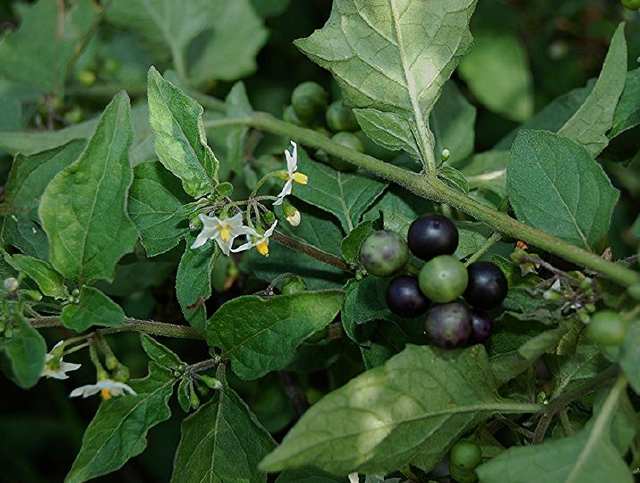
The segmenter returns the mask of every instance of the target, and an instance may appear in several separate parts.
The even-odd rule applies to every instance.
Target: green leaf
[[[280,446],[262,461],[261,468],[268,471],[277,471],[311,465],[334,474],[342,475],[356,471],[363,473],[383,473],[411,464],[427,471],[440,461],[452,443],[473,426],[494,412],[525,412],[527,407],[499,399],[484,348],[478,345],[461,351],[441,351],[428,346],[409,345],[404,351],[390,359],[384,366],[369,370],[323,398],[309,409],[287,435]]]
[[[506,196],[506,178],[507,166],[510,160],[510,155],[509,151],[492,150],[477,154],[472,157],[469,163],[461,169],[471,189],[489,190],[497,194],[503,198]]]
[[[375,229],[376,221],[372,220],[368,220],[361,223],[352,230],[341,242],[341,250],[343,257],[347,263],[354,264],[358,263],[359,255],[361,246],[364,242]]]
[[[424,160],[433,157],[434,141],[428,125],[428,117],[441,93],[442,88],[471,44],[472,39],[468,24],[476,4],[475,0],[458,0],[454,2],[438,2],[385,0],[381,2],[361,2],[354,0],[338,0],[334,2],[330,18],[321,30],[316,30],[310,37],[296,41],[296,45],[315,62],[332,72],[343,90],[347,102],[355,108],[358,119],[365,131],[375,139],[386,139],[380,144],[393,149],[401,146],[411,154],[419,153]],[[366,123],[378,127],[375,133],[365,127]],[[386,142],[391,137],[396,138],[393,143]],[[378,135],[386,132],[384,138]]]
[[[64,326],[77,332],[81,332],[93,326],[117,326],[123,323],[125,315],[121,307],[99,290],[92,287],[84,286],[80,289],[79,302],[76,304],[70,304],[63,307],[61,319]]]
[[[529,67],[526,49],[514,34],[486,31],[484,32],[475,32],[474,44],[470,52],[462,60],[459,67],[459,73],[476,97],[491,110],[515,121],[524,121],[533,114],[534,105],[532,76]]]
[[[531,483],[540,481],[540,475],[544,475],[544,483],[600,483],[604,481],[613,481],[621,483],[631,483],[633,478],[629,469],[610,440],[610,423],[624,386],[616,385],[603,405],[600,411],[588,426],[573,436],[526,447],[514,447],[475,469],[482,483]]]
[[[5,320],[9,327],[0,338],[0,366],[5,375],[23,389],[29,389],[37,383],[43,371],[47,349],[45,341],[38,331],[21,316],[14,316]]]
[[[332,217],[326,214],[323,211],[304,206],[306,207],[300,207],[301,213],[301,219],[300,224],[296,227],[290,226],[284,219],[284,214],[279,207],[275,212],[282,221],[278,226],[278,231],[298,241],[312,246],[325,252],[339,257],[341,253],[342,232],[334,221]],[[294,253],[290,250],[292,257]]]
[[[248,126],[240,124],[236,126],[220,127],[214,131],[214,135],[219,136],[224,139],[225,155],[221,167],[225,170],[229,170],[235,173],[241,173],[244,166],[244,162],[246,157],[246,140],[249,130]],[[226,116],[230,118],[238,118],[245,117],[252,114],[253,110],[249,101],[244,84],[238,81],[232,88],[227,96],[225,101],[226,109]],[[221,117],[221,122],[225,123],[225,117]]]
[[[331,290],[327,291],[305,292],[293,295],[264,297],[250,295],[236,298],[224,304],[209,320],[206,326],[207,340],[210,345],[222,348],[226,356],[230,358],[234,372],[241,378],[247,380],[256,379],[271,371],[283,368],[291,361],[297,347],[309,337],[331,323],[338,313],[342,305],[343,295],[341,291]]]
[[[45,261],[28,256],[16,254],[11,256],[7,254],[4,259],[15,269],[23,273],[36,282],[40,290],[44,295],[60,299],[65,299],[69,296],[62,276],[52,268],[50,264]]]
[[[102,402],[94,418],[85,431],[81,448],[65,481],[67,483],[80,483],[118,470],[131,458],[143,452],[147,444],[147,433],[153,427],[170,418],[171,412],[168,403],[173,391],[175,380],[171,372],[152,362],[149,366],[149,375],[144,379],[131,381],[130,385],[138,394],[115,397]]]
[[[200,197],[213,192],[217,183],[218,160],[208,146],[202,117],[204,108],[173,84],[167,81],[153,67],[149,70],[148,81],[148,96],[150,123],[155,135],[155,149],[161,163],[182,181],[184,191],[194,197]]]
[[[59,11],[58,2],[42,0],[31,6],[24,6],[21,25],[18,30],[5,36],[0,43],[0,76],[45,92],[62,91],[68,67],[80,45],[90,33],[98,10],[90,0],[78,0],[67,12]]]
[[[308,203],[332,214],[339,220],[344,230],[348,234],[359,222],[363,214],[375,200],[384,191],[386,184],[361,174],[344,173],[327,166],[311,160],[302,149],[298,149],[299,157],[299,171],[310,177],[307,185],[296,185],[293,189],[294,196]]]
[[[216,243],[209,243],[198,249],[190,248],[196,236],[189,236],[186,241],[185,250],[180,261],[176,277],[176,295],[185,319],[194,327],[200,331],[204,331],[207,318],[205,303],[212,293],[211,277],[219,254]]]
[[[421,215],[433,211],[433,206],[429,201],[418,197],[398,187],[391,186],[372,206],[368,212],[364,215],[364,219],[377,219],[381,213],[384,223],[384,228],[394,231],[405,237],[412,222]]]
[[[596,163],[586,149],[572,141],[551,133],[542,131],[521,131],[514,142],[511,152],[511,160],[507,172],[507,187],[511,204],[519,220],[590,251],[606,235],[619,193],[613,186],[600,165]]]
[[[182,368],[186,365],[174,352],[148,335],[146,334],[141,334],[141,344],[145,352],[153,362],[164,368],[169,370]]]
[[[133,176],[128,156],[132,133],[131,126],[129,100],[125,93],[121,93],[107,106],[93,135],[79,159],[59,172],[47,187],[42,197],[39,213],[50,244],[50,259],[52,266],[67,279],[86,282],[98,279],[112,279],[116,263],[125,254],[133,249],[137,236],[135,228],[126,211],[127,195]]]
[[[141,241],[147,253],[151,257],[164,253],[177,246],[180,241],[189,231],[187,210],[185,206],[188,200],[178,180],[158,162],[149,162],[138,165],[134,171],[134,180],[129,193],[128,212],[140,235]]]
[[[613,123],[612,128],[608,136],[611,139],[632,128],[640,125],[640,105],[637,101],[640,96],[640,67],[635,70],[628,72],[623,91],[613,117]]]
[[[377,277],[370,276],[360,280],[350,280],[345,289],[345,296],[341,316],[341,320],[345,330],[351,339],[357,341],[356,326],[374,320],[395,320],[396,318],[389,310],[386,303],[386,292],[388,281]]]
[[[569,138],[584,146],[594,158],[608,145],[607,132],[611,129],[617,104],[625,86],[627,71],[627,47],[624,32],[624,23],[621,23],[614,35],[600,75],[593,89],[583,104],[558,132],[562,136]]]
[[[336,477],[328,473],[315,469],[300,469],[296,470],[286,471],[280,474],[276,480],[276,483],[346,483],[347,479]]]
[[[630,385],[636,393],[640,394],[640,322],[636,320],[630,323],[620,352],[619,363],[629,381]]]
[[[236,482],[261,483],[266,482],[266,475],[258,470],[258,462],[275,446],[272,438],[257,420],[248,407],[231,388],[225,386],[222,390],[216,391],[213,399],[201,407],[197,412],[185,419],[182,425],[182,436],[175,456],[174,469],[171,481],[175,483],[197,483]]]

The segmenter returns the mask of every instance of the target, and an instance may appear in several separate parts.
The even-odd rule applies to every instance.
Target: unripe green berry
[[[311,124],[319,119],[326,109],[328,101],[328,94],[324,88],[315,82],[304,82],[296,87],[292,94],[291,101],[293,109],[300,120],[307,125]]]
[[[621,0],[622,5],[626,8],[632,10],[639,10],[640,8],[640,0]]]
[[[358,137],[351,133],[347,132],[338,132],[331,139],[334,143],[359,152],[364,152],[364,146]],[[353,165],[336,156],[329,156],[328,162],[331,166],[340,171],[355,171],[357,168]]]
[[[452,256],[448,255],[442,255],[434,258],[425,264],[422,268],[419,274],[419,282],[420,288],[426,297],[434,302],[442,304],[452,302],[462,295],[467,287],[469,278],[466,267],[459,260]]]
[[[631,298],[632,298],[637,301],[640,301],[640,283],[637,283],[627,288],[627,292]]]
[[[286,122],[300,126],[302,125],[302,122],[298,117],[296,113],[291,105],[289,105],[285,107],[283,114],[283,120]]]
[[[608,310],[604,310],[594,314],[591,318],[591,320],[587,327],[587,335],[595,343],[605,346],[620,346],[624,340],[626,332],[627,324],[618,313]]]
[[[336,101],[330,104],[326,112],[326,122],[329,129],[335,132],[346,131],[356,131],[359,127],[355,116],[351,108],[345,106],[342,101]]]

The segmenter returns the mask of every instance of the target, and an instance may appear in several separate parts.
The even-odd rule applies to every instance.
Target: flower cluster
[[[271,200],[273,206],[283,206],[283,210],[286,220],[293,226],[297,226],[300,222],[300,212],[284,199],[292,193],[294,183],[305,185],[308,181],[308,177],[302,173],[298,172],[298,156],[296,143],[291,142],[291,150],[285,150],[287,169],[268,174],[258,185],[259,188],[268,176],[275,176],[285,181],[283,188],[277,196],[253,196],[242,202],[228,201],[217,214],[215,209],[210,209],[208,213],[199,213],[198,218],[202,225],[200,232],[191,246],[192,249],[200,248],[210,240],[214,240],[224,255],[241,252],[254,248],[263,256],[269,256],[269,240],[276,228],[278,221],[271,219],[274,215],[260,201]],[[240,210],[239,205],[246,205],[246,210]],[[236,246],[236,239],[245,241]],[[229,211],[236,211],[232,216]]]

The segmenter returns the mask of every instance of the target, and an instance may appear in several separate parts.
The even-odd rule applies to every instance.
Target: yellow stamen
[[[221,239],[225,242],[228,242],[231,238],[231,231],[228,225],[223,224],[219,224],[221,225],[218,225],[218,230],[220,234]]]
[[[256,248],[259,254],[265,257],[269,255],[269,243],[268,239],[263,239],[265,240],[262,240],[256,244]]]
[[[308,183],[308,179],[307,175],[304,174],[299,172],[295,172],[292,176],[293,181],[299,184],[305,185]]]
[[[100,393],[103,400],[107,400],[111,399],[112,396],[109,389],[107,388],[103,388]]]

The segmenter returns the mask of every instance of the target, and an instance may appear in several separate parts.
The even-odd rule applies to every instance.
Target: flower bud
[[[4,289],[8,291],[9,292],[15,292],[19,287],[19,283],[17,279],[13,277],[10,277],[5,279],[3,283]]]
[[[283,211],[285,215],[287,221],[290,225],[295,227],[299,226],[301,219],[301,215],[298,209],[289,202],[285,200],[283,207]]]
[[[449,159],[451,152],[450,154],[450,150],[445,148],[446,149],[443,149],[441,153],[441,157],[442,161],[446,161]]]

